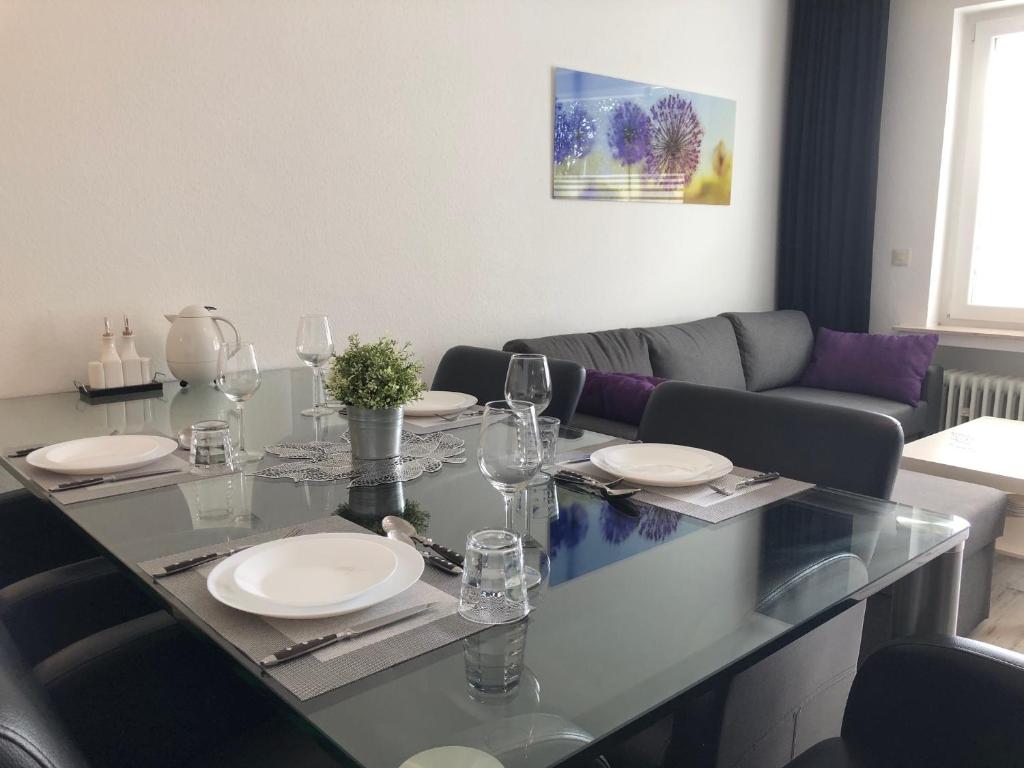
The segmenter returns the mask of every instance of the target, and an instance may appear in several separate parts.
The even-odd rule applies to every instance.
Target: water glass
[[[323,398],[323,366],[328,363],[335,350],[330,324],[326,315],[303,315],[300,319],[296,335],[296,353],[303,362],[313,369],[313,407],[301,411],[302,415],[317,417],[330,414],[335,411],[326,405]]]
[[[191,428],[190,461],[192,471],[202,473],[220,473],[226,471],[234,471],[235,459],[228,422],[219,420],[197,422]]]
[[[560,424],[560,420],[556,418],[547,416],[539,416],[537,420],[542,455],[541,470],[548,473],[553,473],[556,468],[556,458]]]
[[[466,544],[466,553],[460,599],[458,611],[465,619],[482,624],[504,624],[517,621],[525,617],[530,609],[524,571],[524,557],[521,537],[512,531],[501,529],[485,529],[469,533]]]
[[[498,627],[480,632],[465,639],[463,643],[466,679],[472,699],[486,701],[509,698],[517,692],[524,666],[528,620],[503,627]]]
[[[539,354],[513,354],[510,360],[506,378],[504,393],[508,402],[517,401],[532,403],[535,407],[536,414],[540,415],[550,404],[552,397],[551,379],[546,356]]]

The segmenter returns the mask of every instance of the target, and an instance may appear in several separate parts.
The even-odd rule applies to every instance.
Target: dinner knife
[[[271,654],[259,661],[259,665],[265,669],[300,657],[343,640],[348,640],[378,629],[389,626],[417,615],[436,607],[439,603],[434,602],[405,609],[371,620],[355,625],[338,633],[334,633],[315,638],[292,645]]]
[[[83,488],[103,484],[137,479],[141,479],[175,473],[183,471],[179,468],[169,469],[130,474],[111,475],[82,479],[58,484],[53,490],[55,492]]]
[[[227,557],[249,548],[252,545],[247,545],[220,552],[215,552],[209,553],[166,565],[163,570],[153,574],[155,578],[160,578],[182,572],[222,557]]]

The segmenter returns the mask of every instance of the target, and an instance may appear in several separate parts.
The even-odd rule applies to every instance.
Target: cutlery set
[[[58,484],[52,491],[57,492],[90,487],[103,484],[154,477],[181,472],[180,468],[127,474],[100,476],[65,482]]]
[[[553,475],[555,481],[574,489],[592,493],[610,501],[617,499],[626,499],[640,492],[641,488],[620,487],[623,478],[614,478],[608,481],[602,481],[588,475],[565,469],[561,469]],[[780,477],[779,472],[768,472],[738,481],[731,489],[712,481],[706,484],[719,495],[730,496],[745,488],[774,481]],[[563,463],[580,463],[586,459],[580,459]]]

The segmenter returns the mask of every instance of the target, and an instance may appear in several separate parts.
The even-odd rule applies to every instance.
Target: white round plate
[[[476,404],[478,399],[465,393],[438,390],[431,390],[423,393],[419,399],[404,406],[404,416],[433,416],[438,415],[443,416],[456,414]]]
[[[294,538],[328,537],[373,540],[388,548],[395,556],[397,563],[395,571],[381,584],[349,600],[322,606],[286,606],[249,593],[239,588],[235,581],[234,571],[267,545],[276,545],[289,540],[279,540],[247,549],[224,560],[213,569],[207,580],[207,587],[212,596],[220,602],[233,608],[250,613],[275,618],[322,618],[341,615],[368,608],[402,593],[418,581],[424,568],[424,559],[417,550],[404,543],[369,534],[351,533],[319,533]]]
[[[399,768],[503,768],[503,764],[496,758],[478,749],[462,746],[444,746],[423,751],[412,756],[403,762]]]
[[[350,600],[386,581],[397,568],[396,555],[378,540],[325,538],[301,536],[275,542],[276,546],[261,547],[259,551],[234,570],[234,582],[244,591],[278,604],[297,607],[330,605]]]
[[[679,487],[703,484],[725,476],[733,470],[733,464],[726,458],[718,454],[698,448],[669,444],[646,443],[613,446],[596,451],[591,456],[590,461],[597,468],[635,484],[662,487]]]
[[[112,435],[73,440],[44,447],[29,454],[26,459],[31,466],[56,473],[76,475],[110,473],[138,468],[154,462],[174,452],[178,447],[176,441],[165,437],[149,435]]]

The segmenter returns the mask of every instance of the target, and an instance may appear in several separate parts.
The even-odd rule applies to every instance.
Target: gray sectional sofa
[[[505,344],[505,351],[535,353],[571,360],[591,369],[624,373],[638,373],[704,385],[750,390],[769,397],[785,397],[883,413],[901,422],[907,442],[938,430],[942,395],[942,368],[931,365],[922,386],[922,400],[916,407],[867,395],[803,387],[798,382],[809,361],[813,345],[813,334],[805,314],[790,310],[754,313],[729,313],[692,322],[648,328],[633,328],[512,340]],[[965,517],[973,526],[964,557],[958,630],[966,635],[989,614],[991,581],[996,540],[1003,532],[1007,495],[991,488],[900,470],[891,498],[897,502]],[[577,412],[572,423],[579,427],[631,439],[636,437],[636,426]],[[889,636],[887,609],[877,598],[869,610],[867,634],[876,642]]]
[[[571,360],[587,368],[610,372],[642,374],[706,385],[750,390],[769,396],[810,401],[888,414],[901,422],[908,441],[938,430],[942,389],[942,368],[932,365],[922,385],[922,400],[916,407],[868,395],[799,386],[799,381],[811,357],[814,335],[805,314],[795,310],[752,313],[732,313],[685,323],[653,327],[632,328],[512,340],[505,344],[504,351],[545,354],[553,358]],[[578,413],[573,422],[578,427],[629,438],[635,437],[636,426],[588,414]]]

